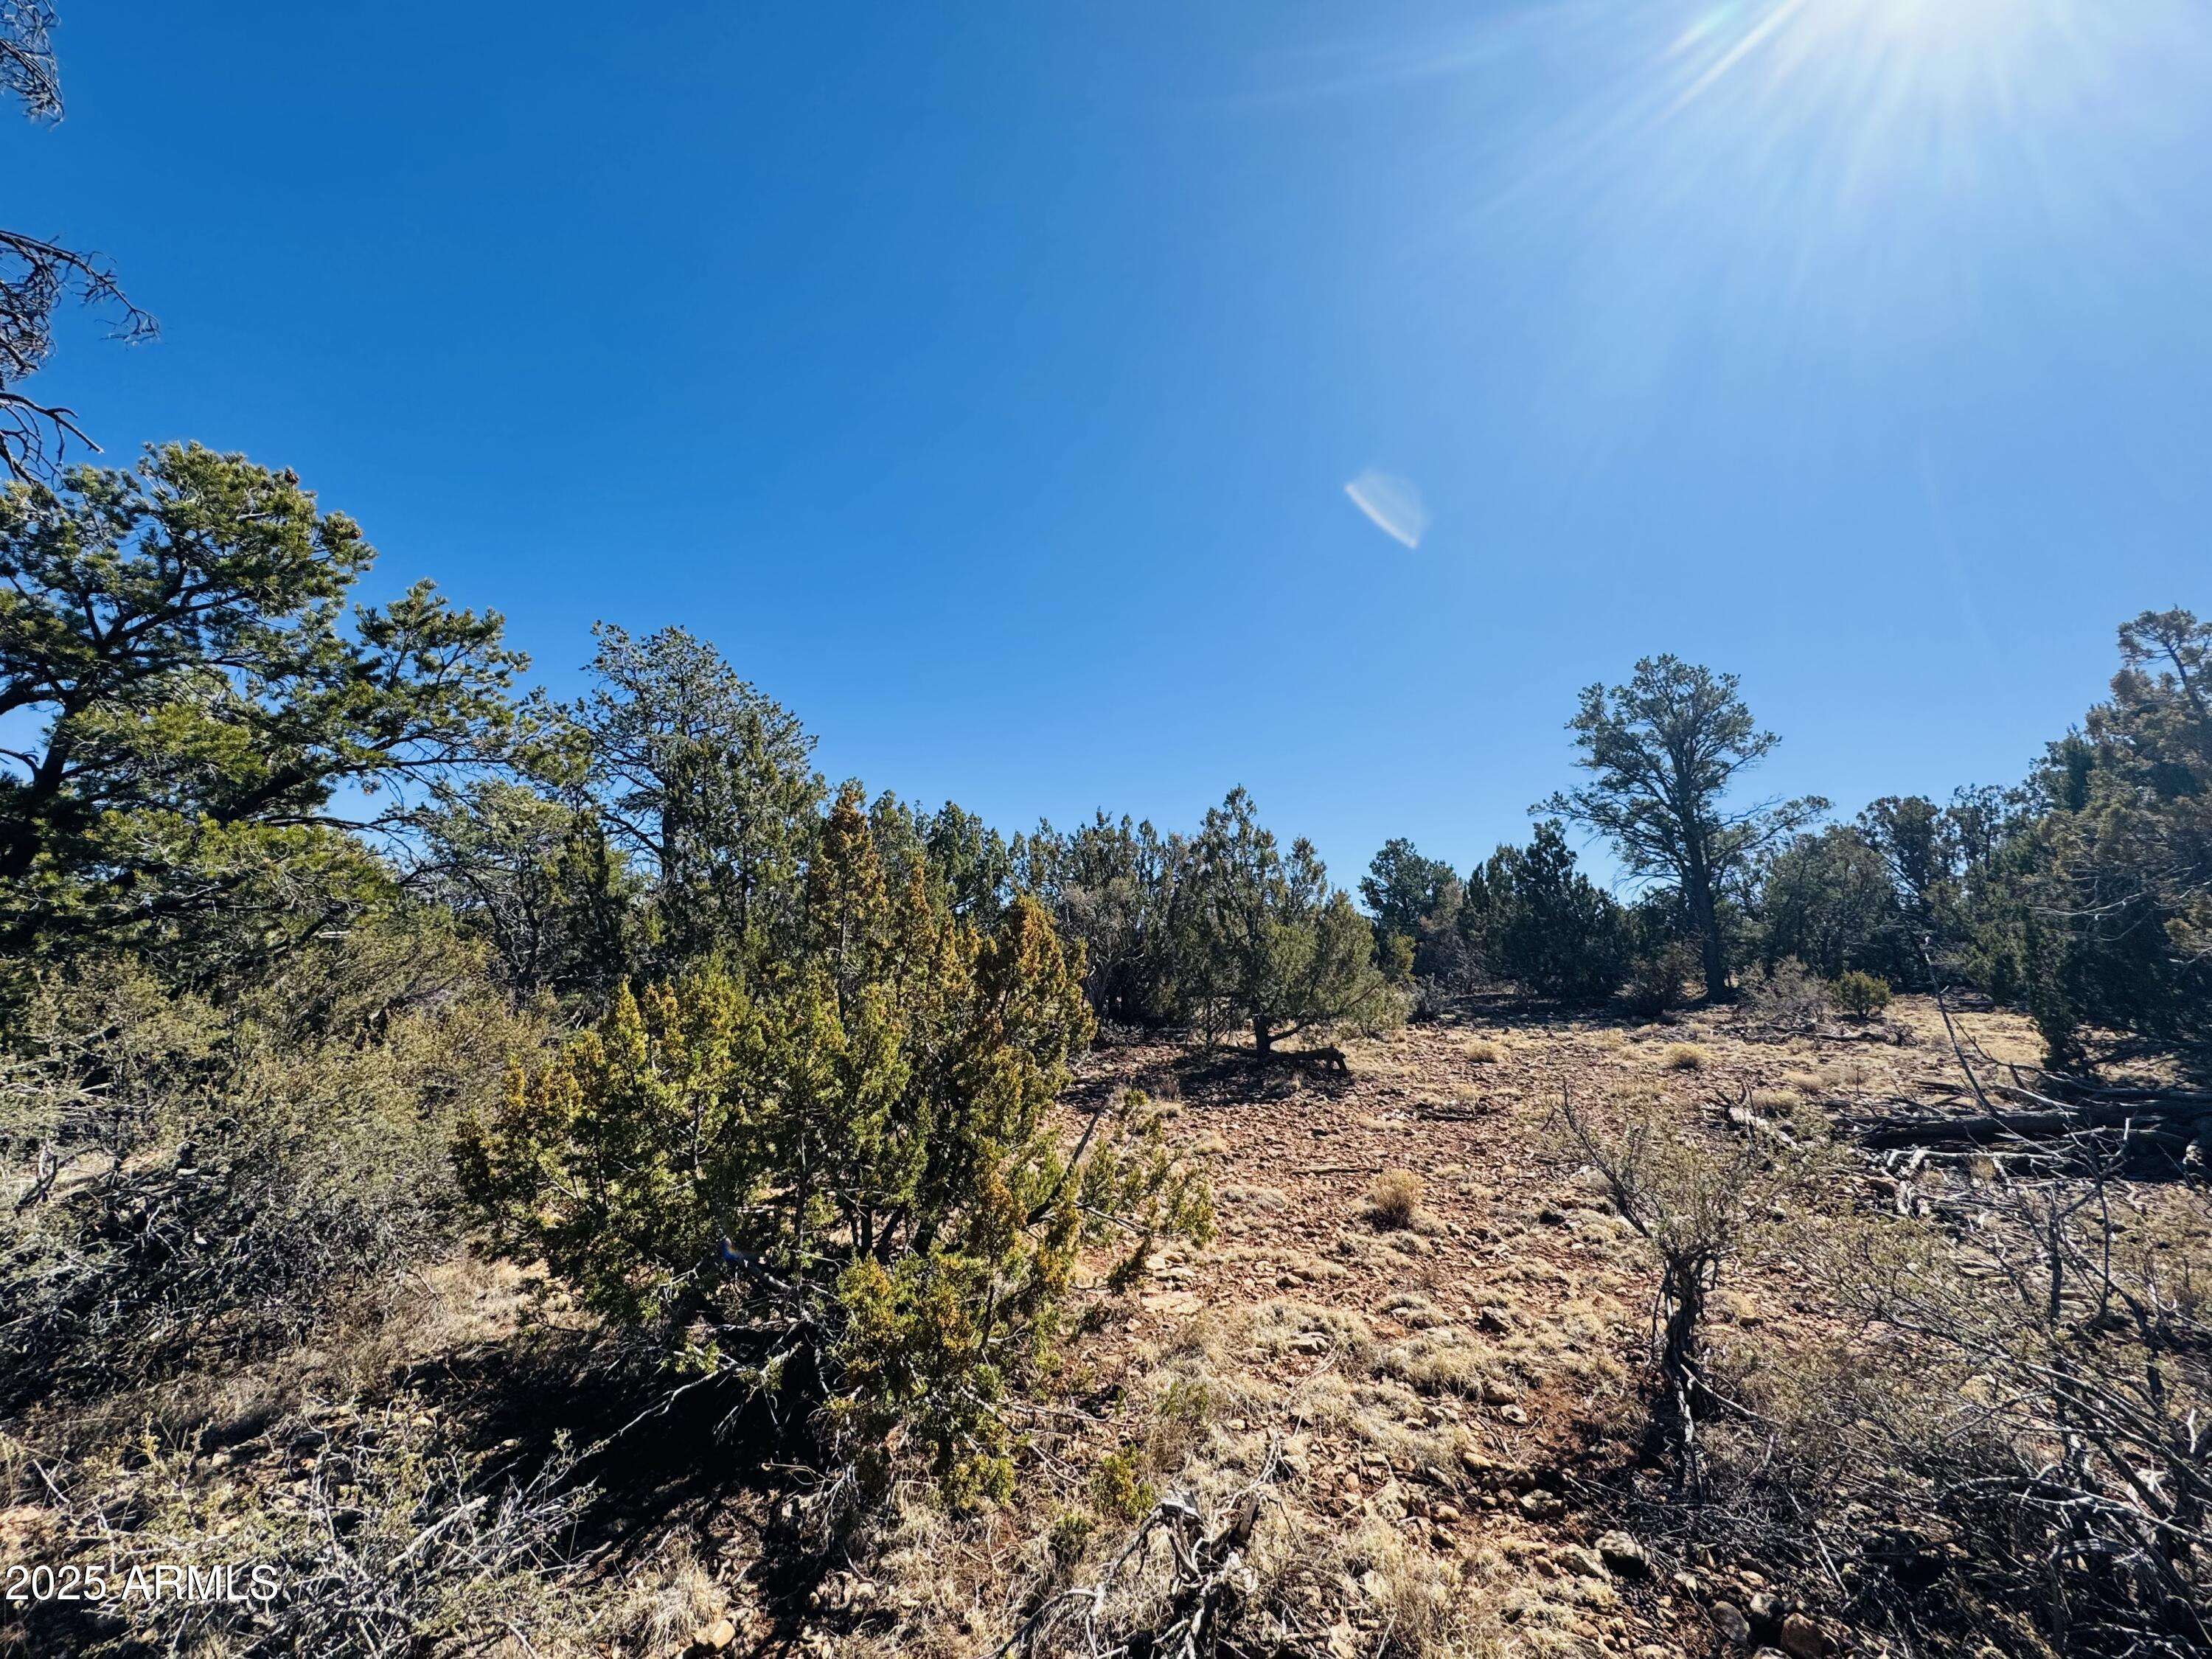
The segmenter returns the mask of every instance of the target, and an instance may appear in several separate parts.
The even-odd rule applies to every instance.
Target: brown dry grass
[[[1906,997],[1891,1011],[1905,1046],[1753,1034],[1725,1009],[1669,1026],[1540,1018],[1451,1020],[1347,1043],[1349,1078],[1198,1064],[1170,1043],[1130,1044],[1091,1055],[1068,1105],[1072,1127],[1094,1093],[1134,1081],[1181,1098],[1170,1134],[1210,1167],[1220,1231],[1205,1252],[1161,1251],[1154,1272],[1072,1341],[1045,1405],[1019,1424],[1031,1450],[1010,1505],[951,1516],[914,1486],[844,1543],[826,1577],[798,1577],[764,1559],[780,1498],[755,1486],[707,1498],[568,1584],[574,1638],[533,1629],[538,1650],[669,1654],[726,1616],[737,1650],[872,1656],[988,1653],[1037,1597],[1094,1574],[1127,1534],[1131,1509],[1170,1490],[1215,1504],[1267,1473],[1270,1498],[1253,1552],[1249,1617],[1319,1641],[1301,1651],[1425,1656],[1705,1653],[1712,1637],[1699,1597],[1613,1581],[1586,1547],[1607,1522],[1592,1468],[1632,1468],[1652,1290],[1645,1255],[1588,1172],[1562,1156],[1553,1123],[1563,1091],[1695,1134],[1717,1133],[1715,1100],[1747,1089],[1759,1110],[1779,1118],[1893,1086],[1929,1060],[1913,1051],[1934,1012]],[[544,1340],[528,1279],[458,1263],[438,1275],[403,1328],[321,1342],[322,1360],[178,1385],[161,1432],[182,1444],[206,1423],[392,1392],[401,1376],[463,1369]],[[1741,1273],[1716,1302],[1729,1341],[1788,1340],[1810,1300],[1802,1269],[1787,1258]],[[282,1491],[283,1456],[246,1466],[241,1453],[204,1479]],[[1973,1037],[1995,1054],[2033,1044],[2023,1022],[1978,1014]],[[1732,1595],[1724,1565],[1698,1568]]]

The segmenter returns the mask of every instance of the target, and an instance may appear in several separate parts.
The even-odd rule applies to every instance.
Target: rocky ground
[[[785,1477],[696,1455],[603,1463],[587,1559],[544,1595],[508,1588],[483,1652],[990,1654],[1036,1614],[1039,1650],[1083,1651],[1085,1610],[1110,1623],[1164,1595],[1164,1546],[1111,1564],[1162,1500],[1189,1501],[1202,1534],[1256,1498],[1236,1586],[1247,1650],[1361,1655],[1726,1653],[1769,1647],[1807,1659],[1868,1647],[1802,1587],[1634,1524],[1623,1497],[1656,1463],[1644,1445],[1656,1277],[1649,1254],[1561,1133],[1562,1098],[1725,1139],[1729,1112],[1832,1111],[1902,1092],[1951,1064],[1935,1008],[1905,1001],[1875,1025],[1783,1032],[1731,1009],[1650,1024],[1547,1016],[1501,1005],[1347,1045],[1342,1073],[1158,1043],[1119,1043],[1092,1054],[1066,1103],[1072,1124],[1103,1091],[1141,1088],[1166,1108],[1172,1139],[1209,1169],[1218,1231],[1209,1246],[1163,1249],[1138,1288],[1101,1303],[1052,1399],[1025,1421],[1035,1446],[1012,1504],[961,1520],[916,1496],[855,1540],[808,1556],[788,1541],[799,1512]],[[317,1446],[368,1422],[386,1440],[441,1437],[519,1461],[565,1427],[588,1441],[596,1403],[571,1387],[570,1355],[590,1335],[526,1276],[458,1261],[396,1334],[215,1379],[152,1407],[126,1487],[143,1511],[158,1478],[240,1527],[320,1492]],[[1784,1257],[1747,1261],[1715,1301],[1720,1331],[1786,1335],[1809,1311],[1800,1265]],[[2033,1032],[2011,1016],[1964,1014],[1966,1037],[1998,1061],[2033,1058]],[[14,1545],[33,1549],[59,1504],[0,1516]],[[17,1651],[61,1651],[51,1626],[11,1628]]]

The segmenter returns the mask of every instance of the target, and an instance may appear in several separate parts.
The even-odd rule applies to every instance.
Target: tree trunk
[[[1686,873],[1686,887],[1692,922],[1698,933],[1706,994],[1710,1001],[1725,1001],[1729,994],[1728,969],[1717,922],[1717,906],[1710,871],[1700,863],[1694,863]]]
[[[1273,1036],[1271,1020],[1255,1016],[1252,1022],[1255,1050],[1257,1054],[1263,1055],[1271,1053]]]

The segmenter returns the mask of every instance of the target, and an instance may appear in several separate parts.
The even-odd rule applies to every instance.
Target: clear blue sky
[[[1668,649],[1732,671],[1783,744],[1764,785],[1836,799],[2014,779],[2110,675],[2114,624],[2147,605],[2212,608],[2212,15],[2194,0],[1591,0],[1523,5],[1205,3],[888,5],[282,3],[161,6],[63,0],[64,125],[0,130],[8,224],[106,250],[165,336],[127,351],[73,325],[40,390],[72,402],[112,454],[184,436],[294,467],[382,549],[381,586],[427,573],[464,602],[500,606],[548,684],[574,690],[592,619],[692,627],[820,733],[824,768],[932,801],[951,796],[1009,830],[1107,805],[1182,825],[1241,781],[1278,827],[1311,835],[1346,884],[1392,834],[1462,865],[1527,829],[1526,806],[1568,777],[1574,691]],[[1345,486],[1373,473],[1410,482],[1428,523],[1410,548],[1358,510]],[[1389,483],[1364,492],[1403,532],[1416,515]]]

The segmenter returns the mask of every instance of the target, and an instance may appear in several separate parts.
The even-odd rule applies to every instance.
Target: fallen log
[[[1907,1116],[1884,1115],[1855,1120],[1845,1126],[1851,1137],[1868,1150],[1956,1149],[2040,1144],[2085,1135],[2117,1137],[2136,1144],[2182,1152],[2200,1143],[2212,1128],[2203,1112],[2168,1116],[2139,1112],[2121,1113],[2058,1108],[1988,1114],[1917,1114]]]

